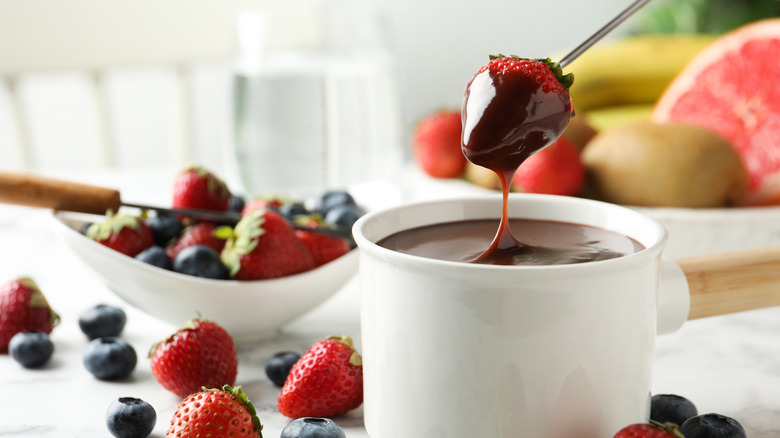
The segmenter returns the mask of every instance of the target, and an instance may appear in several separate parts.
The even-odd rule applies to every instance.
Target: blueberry
[[[102,337],[90,341],[85,351],[83,361],[87,370],[100,380],[113,380],[122,378],[128,376],[134,369],[137,363],[137,355],[132,346],[120,338],[112,337]]]
[[[168,214],[159,214],[150,218],[145,222],[151,230],[156,245],[164,247],[173,239],[180,235],[183,230],[184,226],[177,216]]]
[[[80,228],[79,231],[82,235],[86,235],[88,230],[92,224],[91,222],[86,222],[88,223],[84,223]]]
[[[746,438],[746,433],[740,423],[732,418],[713,413],[710,413],[692,417],[686,420],[680,428],[680,432],[687,438]]]
[[[101,337],[114,336],[118,336],[122,331],[125,326],[127,320],[126,315],[122,309],[112,306],[103,304],[99,304],[83,312],[79,318],[79,326],[83,333],[91,340]]]
[[[364,211],[359,207],[355,205],[340,205],[342,206],[337,206],[328,211],[324,218],[325,222],[336,226],[340,228],[351,229],[356,220],[363,215]]]
[[[150,435],[156,423],[156,412],[150,404],[140,399],[131,397],[122,397],[112,401],[109,405],[106,414],[106,424],[109,431],[114,437],[121,438],[144,438]]]
[[[246,203],[244,198],[240,195],[232,194],[228,201],[228,211],[239,213],[241,213],[244,208]]]
[[[35,368],[43,365],[51,358],[54,348],[53,344],[46,333],[39,331],[23,331],[15,334],[11,339],[8,346],[10,355],[19,363],[26,368]]]
[[[228,272],[218,253],[213,249],[204,245],[194,245],[184,249],[177,255],[173,265],[174,271],[184,274],[205,278],[218,279],[224,279],[228,278]]]
[[[318,213],[324,216],[332,209],[338,206],[349,205],[357,205],[354,199],[348,192],[341,190],[333,190],[331,191],[327,191],[311,199],[311,211]]]
[[[298,353],[290,351],[284,351],[276,353],[268,358],[265,364],[265,371],[270,380],[278,387],[282,387],[283,386],[292,366],[300,359],[301,355]]]
[[[279,213],[287,219],[291,221],[297,216],[308,215],[312,213],[301,203],[297,202],[283,204],[279,209]]]
[[[694,404],[687,399],[681,396],[672,394],[658,394],[651,397],[650,419],[662,423],[670,422],[680,426],[689,418],[698,415],[697,409]]]
[[[141,261],[163,269],[169,270],[173,270],[173,264],[165,249],[160,246],[155,245],[143,251],[135,256],[136,259]]]
[[[294,420],[287,425],[281,432],[280,438],[347,438],[341,427],[330,419],[324,418],[303,417]]]

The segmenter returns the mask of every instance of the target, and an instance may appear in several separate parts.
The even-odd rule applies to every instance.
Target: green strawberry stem
[[[685,438],[679,430],[677,425],[671,422],[661,423],[657,421],[650,419],[649,423],[665,431],[669,435],[676,438]]]
[[[357,351],[354,346],[354,342],[352,338],[348,335],[344,335],[338,336],[334,335],[329,337],[328,339],[336,340],[348,346],[352,351],[349,361],[350,364],[354,366],[362,366],[362,357]]]

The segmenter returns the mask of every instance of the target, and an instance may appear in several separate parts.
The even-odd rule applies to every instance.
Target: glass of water
[[[403,154],[399,95],[397,91],[396,61],[380,14],[368,0],[321,0],[300,4],[301,0],[290,0],[282,9],[240,12],[237,25],[241,54],[233,78],[234,137],[232,153],[239,179],[249,197],[271,194],[285,194],[296,197],[308,196],[329,189],[344,189],[364,182],[392,180],[400,170]]]

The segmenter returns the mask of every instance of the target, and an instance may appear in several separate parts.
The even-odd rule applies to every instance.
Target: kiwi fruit
[[[656,123],[643,121],[628,124],[599,134],[591,140],[582,152],[582,158],[587,170],[586,196],[618,204],[652,207],[710,208],[740,205],[745,200],[747,184],[747,172],[739,155],[728,141],[710,129],[682,123]]]

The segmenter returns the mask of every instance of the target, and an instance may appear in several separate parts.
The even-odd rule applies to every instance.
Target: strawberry
[[[348,241],[340,238],[306,230],[296,229],[295,233],[298,238],[309,250],[312,255],[316,266],[320,266],[334,260],[350,251],[350,245]],[[318,214],[298,217],[295,222],[304,226],[312,228],[322,227],[327,225]]]
[[[204,245],[214,249],[217,253],[221,252],[225,245],[225,239],[222,235],[221,230],[217,232],[220,228],[215,224],[207,222],[202,222],[186,227],[183,231],[180,237],[170,244],[165,249],[171,260],[175,260],[179,252],[188,247],[196,245]]]
[[[59,322],[59,315],[52,310],[46,299],[35,282],[31,278],[23,277],[0,284],[0,353],[7,353],[10,340],[15,334],[24,331],[40,331],[49,334]]]
[[[266,279],[286,276],[306,271],[315,268],[314,259],[308,249],[296,236],[293,228],[282,216],[272,210],[262,209],[251,211],[236,224],[232,234],[228,239],[221,255],[224,263],[230,271],[230,276],[239,280],[249,280]]]
[[[110,248],[128,256],[133,257],[144,250],[154,245],[154,239],[151,230],[142,218],[123,214],[114,214],[109,212],[105,220],[91,224],[86,231],[86,236]]]
[[[677,425],[670,423],[662,424],[651,420],[650,423],[636,423],[625,427],[615,434],[613,438],[684,438],[682,434],[679,431]]]
[[[149,354],[152,372],[158,382],[165,388],[181,397],[194,393],[203,387],[218,387],[226,384],[233,385],[236,379],[238,359],[235,345],[230,335],[220,326],[214,322],[195,319],[188,322],[170,337],[154,345]]]
[[[250,212],[259,209],[270,208],[278,210],[288,201],[280,197],[259,197],[251,200],[246,203],[241,212],[242,215],[246,215]]]
[[[417,162],[424,172],[430,176],[438,178],[452,178],[457,177],[465,170],[466,160],[461,150],[461,137],[462,129],[460,112],[453,110],[443,110],[424,117],[417,123],[413,136],[413,142],[414,154]]]
[[[360,406],[363,401],[363,381],[362,358],[354,348],[352,339],[348,336],[334,336],[313,344],[292,367],[279,396],[277,403],[280,413],[290,418],[309,417],[328,417],[345,413]]]
[[[205,389],[187,396],[178,406],[173,416],[169,427],[165,436],[171,438],[198,437],[251,437],[262,438],[262,426],[254,407],[240,387],[233,388],[229,385],[225,385],[218,389]]]
[[[231,194],[226,184],[211,172],[200,166],[190,166],[179,173],[175,178],[173,188],[173,196],[172,207],[179,208],[198,209],[216,211],[226,211]]]
[[[462,151],[470,162],[492,170],[503,175],[516,170],[525,159],[555,141],[567,127],[572,113],[571,100],[567,91],[573,81],[573,74],[563,75],[560,65],[549,59],[529,59],[500,55],[491,56],[491,60],[478,71],[467,86],[462,107],[463,123]]]
[[[585,167],[575,146],[565,137],[561,136],[553,144],[531,156],[519,167],[512,180],[513,188],[519,191],[530,193],[538,193],[571,196],[577,195],[582,188],[585,180]]]

